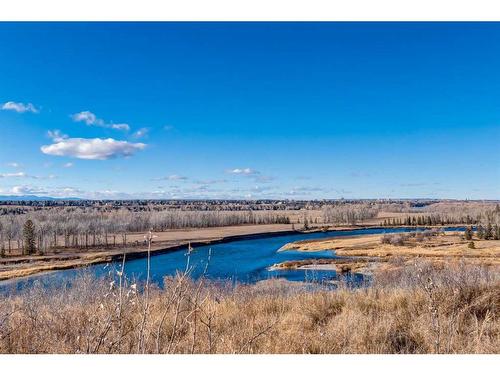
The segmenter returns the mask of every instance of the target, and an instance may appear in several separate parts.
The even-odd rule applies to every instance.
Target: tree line
[[[383,226],[436,226],[440,225],[443,226],[447,225],[466,224],[476,224],[480,222],[480,218],[473,218],[467,215],[460,217],[450,217],[450,216],[435,214],[437,215],[428,215],[410,216],[384,219],[382,223]]]
[[[352,225],[367,219],[375,218],[377,215],[380,209],[376,204],[368,203],[360,204],[340,204],[324,206],[322,210],[323,220],[325,223],[338,224],[348,224]]]
[[[47,210],[21,215],[12,215],[0,217],[0,249],[3,255],[7,252],[11,253],[13,249],[24,249],[25,255],[30,253],[27,249],[27,238],[33,243],[38,252],[44,252],[58,248],[74,248],[107,247],[127,244],[127,234],[137,232],[143,232],[151,229],[158,232],[175,229],[188,228],[199,228],[218,227],[248,224],[290,224],[290,219],[285,213],[263,212],[227,212],[223,211],[205,212],[168,211],[154,212],[131,212],[127,210],[121,210],[109,212],[98,212],[90,210]],[[29,231],[30,235],[26,236]]]
[[[490,223],[486,226],[478,225],[475,232],[477,239],[492,240],[500,240],[500,225],[497,224],[493,225]],[[464,232],[464,238],[469,241],[473,239],[474,231],[472,227],[467,227]]]

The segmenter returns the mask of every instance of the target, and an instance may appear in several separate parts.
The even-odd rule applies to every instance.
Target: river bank
[[[367,229],[382,230],[413,230],[417,228],[404,226],[392,227],[385,227],[366,225],[338,226],[312,226],[306,231],[296,231],[293,225],[283,224],[271,224],[267,225],[248,225],[182,230],[154,233],[154,237],[151,247],[151,256],[170,253],[185,248],[190,245],[194,248],[243,240],[285,236],[289,235],[325,232],[342,232]],[[144,258],[148,256],[147,245],[144,239],[145,233],[135,233],[127,235],[140,244],[126,247],[84,249],[80,248],[65,249],[55,254],[10,257],[0,258],[0,281],[5,280],[26,277],[47,272],[70,269],[120,261],[125,254],[127,260],[131,260]],[[312,242],[306,240],[284,246],[282,250],[287,248],[292,249],[300,244],[295,250],[302,251],[308,251],[308,243],[316,246],[315,250],[336,250],[337,255],[356,256],[356,260],[351,264],[332,260],[329,266],[325,260],[320,265],[313,261],[302,261],[298,263],[275,264],[270,270],[310,269],[315,270],[336,271],[342,273],[349,271],[365,273],[369,272],[360,257],[372,257],[374,252],[366,253],[367,246],[374,238],[376,243],[379,237],[372,237],[368,234],[358,238],[354,241],[368,242],[361,246],[345,246],[346,241],[353,241],[351,237],[344,237],[344,244],[337,248],[327,241],[318,246],[319,242]],[[268,267],[274,265],[271,263],[266,265]],[[372,263],[365,264],[371,267]]]
[[[69,269],[116,261],[120,261],[125,254],[127,260],[137,259],[147,257],[147,246],[144,242],[145,233],[136,233],[129,236],[135,239],[141,239],[141,245],[134,247],[124,247],[104,249],[65,249],[56,254],[10,257],[0,258],[0,280],[5,280],[29,276],[45,272]],[[313,226],[307,231],[296,231],[292,225],[284,224],[271,224],[267,225],[249,225],[182,230],[154,233],[154,237],[151,247],[151,256],[159,255],[185,248],[189,245],[196,247],[248,239],[282,236],[299,233],[312,233],[325,231],[325,226]],[[328,231],[342,231],[365,228],[367,226],[340,226],[336,227],[328,227]]]

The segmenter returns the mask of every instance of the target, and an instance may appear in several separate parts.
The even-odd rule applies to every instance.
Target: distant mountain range
[[[60,198],[43,196],[29,195],[13,196],[15,195],[0,195],[0,201],[40,201],[61,200],[81,200],[81,198],[73,197],[68,197]]]

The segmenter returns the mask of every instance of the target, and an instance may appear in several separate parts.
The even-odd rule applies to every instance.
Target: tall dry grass
[[[395,272],[375,275],[372,285],[366,288],[350,289],[341,285],[335,290],[271,280],[255,285],[224,285],[189,278],[189,271],[165,280],[164,288],[150,287],[148,301],[137,285],[119,276],[116,280],[99,280],[86,275],[75,281],[71,287],[49,290],[36,286],[17,295],[0,299],[0,352],[5,353],[500,353],[500,324],[499,319],[500,293],[499,274],[484,267],[453,263],[439,269],[426,262],[419,262]]]

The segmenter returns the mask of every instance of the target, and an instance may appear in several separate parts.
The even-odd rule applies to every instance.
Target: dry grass
[[[18,295],[0,299],[0,352],[7,353],[500,353],[500,324],[499,320],[500,294],[499,275],[483,267],[466,265],[460,262],[448,263],[440,269],[421,261],[393,272],[376,275],[372,286],[355,290],[340,286],[337,290],[313,289],[306,285],[272,280],[254,285],[231,286],[191,280],[188,273],[166,280],[165,289],[151,288],[148,302],[144,293],[137,292],[137,286],[119,277],[112,283],[83,276],[68,288],[50,291],[37,286]]]
[[[474,240],[476,249],[470,249],[468,245],[470,241],[463,239],[461,234],[454,232],[447,232],[440,235],[431,237],[428,239],[420,242],[414,237],[409,237],[402,246],[381,243],[382,235],[369,235],[324,239],[298,241],[284,245],[281,250],[317,251],[330,250],[335,250],[337,255],[344,256],[361,256],[385,258],[398,257],[417,257],[442,258],[449,257],[464,258],[500,265],[500,240]]]

